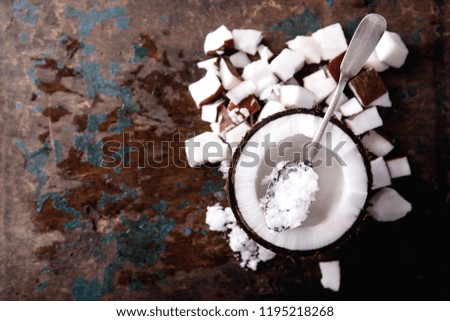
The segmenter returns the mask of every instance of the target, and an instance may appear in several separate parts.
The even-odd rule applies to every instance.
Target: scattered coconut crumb
[[[320,262],[319,265],[321,272],[322,276],[321,281],[322,286],[336,292],[339,290],[340,286],[340,270],[339,261],[332,261],[328,262]]]
[[[288,229],[298,227],[308,217],[311,202],[315,200],[315,193],[319,190],[318,183],[318,174],[311,167],[299,162],[291,168],[288,168],[286,174],[281,176],[277,179],[279,171],[288,163],[284,161],[278,163],[269,176],[269,181],[275,179],[275,180],[268,190],[266,197],[262,199],[262,206],[264,207],[266,216],[266,224],[269,229],[276,232],[281,232]],[[263,182],[268,183],[266,177]]]
[[[228,235],[230,248],[237,254],[241,261],[241,267],[250,269],[256,271],[258,264],[269,260],[275,257],[275,253],[266,249],[249,238],[245,232],[238,226],[235,218],[230,207],[224,208],[218,203],[213,206],[207,207],[206,218],[206,222],[209,226],[210,230],[214,231],[225,232],[229,231]]]

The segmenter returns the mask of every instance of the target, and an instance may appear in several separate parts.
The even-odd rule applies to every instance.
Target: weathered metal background
[[[449,1],[356,0],[350,1],[278,1],[266,0],[164,1],[88,0],[80,1],[1,0],[0,5],[0,217],[0,299],[93,300],[325,299],[449,299],[449,271],[448,144],[448,77]],[[187,90],[187,85],[201,77],[195,63],[205,58],[202,51],[205,34],[223,24],[230,28],[251,28],[262,30],[271,48],[281,50],[282,43],[298,34],[304,34],[339,21],[349,37],[361,18],[371,11],[386,16],[390,30],[400,34],[410,50],[406,64],[399,70],[391,69],[381,74],[391,93],[394,107],[382,111],[386,133],[396,139],[397,152],[408,155],[414,173],[412,177],[395,180],[395,187],[414,204],[414,211],[398,222],[383,224],[370,220],[355,240],[341,253],[342,289],[336,294],[322,288],[317,261],[279,257],[260,266],[257,272],[242,269],[229,248],[223,234],[209,231],[204,223],[206,206],[219,202],[226,205],[221,176],[216,169],[183,169],[184,152],[179,150],[188,134],[199,133],[207,129]],[[124,141],[119,155],[128,161],[126,169],[101,168],[101,145],[108,140]],[[163,141],[172,142],[172,149],[167,148]],[[150,144],[142,148],[136,141]]]

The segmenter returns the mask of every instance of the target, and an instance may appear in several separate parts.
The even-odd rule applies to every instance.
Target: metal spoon
[[[319,143],[322,137],[330,119],[337,107],[342,93],[348,81],[353,77],[357,75],[375,48],[386,29],[386,21],[381,15],[375,14],[369,14],[362,19],[355,32],[348,47],[340,66],[340,77],[332,98],[331,102],[313,139],[309,144],[306,157],[302,160],[295,160],[287,162],[278,172],[271,181],[266,192],[264,203],[264,209],[267,214],[267,206],[269,202],[274,196],[274,189],[281,178],[285,178],[294,171],[304,169],[305,165],[313,167],[313,161],[319,150]]]

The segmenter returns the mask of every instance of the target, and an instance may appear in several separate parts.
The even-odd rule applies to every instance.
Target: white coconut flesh
[[[319,127],[322,118],[314,115],[299,113],[287,115],[274,119],[266,124],[254,133],[243,147],[235,164],[234,183],[233,187],[237,207],[244,225],[253,233],[267,242],[283,249],[303,251],[319,249],[336,241],[355,223],[363,208],[367,197],[368,183],[367,173],[363,157],[354,141],[339,127],[331,123],[326,128],[332,135],[325,135],[320,143],[326,147],[327,153],[332,154],[334,149],[338,151],[340,159],[344,162],[346,166],[341,166],[336,158],[330,157],[332,161],[313,167],[319,177],[318,181],[319,189],[315,195],[315,201],[311,203],[310,212],[307,218],[299,227],[287,230],[276,234],[266,226],[264,209],[260,205],[260,201],[265,195],[269,183],[263,179],[272,172],[274,164],[263,160],[270,155],[270,159],[275,162],[294,160],[294,153],[301,153],[303,145],[309,142]],[[277,152],[277,148],[265,149],[262,144],[269,133],[271,142],[276,142],[277,146],[292,143],[292,148],[286,148],[283,156]],[[316,157],[317,160],[325,160],[325,149],[321,149]]]

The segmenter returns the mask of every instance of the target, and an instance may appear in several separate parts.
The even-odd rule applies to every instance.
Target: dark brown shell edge
[[[366,150],[359,139],[345,124],[333,117],[329,120],[335,125],[344,131],[352,140],[356,145],[359,151],[362,156],[366,171],[368,181],[367,188],[367,195],[365,203],[361,212],[356,220],[348,230],[336,241],[319,249],[309,250],[291,250],[277,246],[265,240],[255,233],[246,223],[237,205],[236,196],[234,190],[234,180],[236,165],[239,159],[241,152],[250,138],[259,130],[268,123],[278,118],[299,113],[307,114],[311,114],[315,116],[323,117],[324,113],[317,109],[313,109],[295,108],[274,114],[266,118],[257,124],[250,130],[246,134],[238,146],[232,158],[228,174],[228,179],[225,186],[231,208],[240,226],[250,238],[262,246],[276,253],[296,257],[316,257],[322,260],[330,260],[335,258],[339,251],[352,237],[360,232],[363,222],[367,219],[368,215],[366,210],[373,180],[371,171],[370,162]]]

